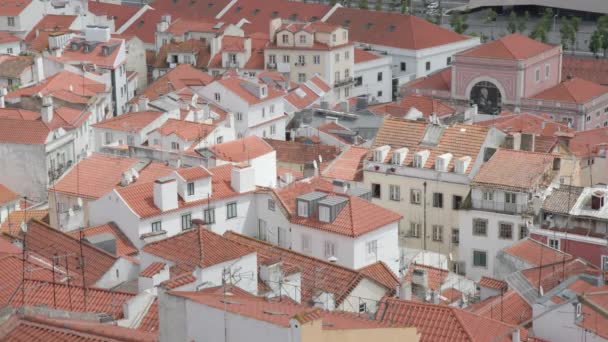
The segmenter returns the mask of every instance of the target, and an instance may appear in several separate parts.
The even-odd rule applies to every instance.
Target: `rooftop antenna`
[[[22,249],[22,281],[21,285],[22,303],[22,307],[25,307],[25,275],[27,255],[27,249],[26,240],[28,228],[27,221],[27,196],[24,196],[24,200],[26,203],[24,210],[25,212],[25,221],[21,225],[21,231],[23,232]]]

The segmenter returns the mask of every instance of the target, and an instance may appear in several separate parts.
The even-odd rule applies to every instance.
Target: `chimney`
[[[282,19],[280,18],[275,18],[270,21],[269,32],[269,36],[271,41],[275,40],[274,39],[274,36],[276,32],[276,31],[282,24]]]
[[[411,300],[412,298],[412,286],[411,282],[407,281],[403,281],[401,285],[400,286],[399,297],[400,299]]]
[[[244,193],[254,191],[256,187],[255,184],[255,171],[253,167],[249,165],[243,166],[233,165],[231,173],[231,186],[233,190],[239,193]]]
[[[106,43],[110,40],[111,36],[109,27],[105,26],[97,25],[88,25],[84,30],[85,41],[96,42]]]
[[[142,111],[148,111],[148,109],[149,99],[145,96],[141,96],[139,99],[138,103],[139,105],[139,110]]]
[[[520,332],[519,328],[516,328],[514,332],[513,330],[512,337],[512,342],[521,342]]]
[[[591,198],[591,209],[595,210],[599,210],[603,207],[605,203],[605,199],[606,195],[605,191],[599,189],[597,190],[592,191]]]
[[[558,141],[567,147],[569,147],[570,141],[574,136],[574,135],[575,134],[561,131],[559,131],[554,134],[558,139]]]
[[[50,123],[53,119],[53,111],[54,111],[52,98],[49,96],[44,96],[42,99],[41,118],[44,123]]]
[[[5,87],[1,87],[3,88],[0,88],[0,108],[5,108],[5,97],[7,94],[7,89]]]
[[[38,55],[39,56],[35,56],[33,60],[34,64],[34,80],[38,83],[42,82],[43,81],[45,77],[44,76],[43,61],[42,57]]]
[[[177,183],[175,179],[166,177],[159,179],[154,182],[153,192],[153,198],[155,206],[159,208],[162,212],[175,209],[178,207],[177,187]]]

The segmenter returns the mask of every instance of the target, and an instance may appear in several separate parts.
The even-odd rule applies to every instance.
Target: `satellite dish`
[[[28,227],[26,222],[24,221],[23,220],[20,224],[20,228],[22,232],[27,233]]]
[[[339,259],[334,256],[332,256],[327,260],[332,263],[336,263],[338,260]]]

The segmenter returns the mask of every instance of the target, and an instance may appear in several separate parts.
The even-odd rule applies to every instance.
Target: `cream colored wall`
[[[333,342],[337,341],[344,342],[367,342],[371,341],[394,342],[416,342],[420,340],[420,336],[417,332],[416,328],[390,328],[368,329],[331,330],[323,329],[322,320],[317,320],[301,325],[301,342]]]
[[[419,189],[423,194],[420,201],[424,200],[424,182],[427,182],[426,201],[426,223],[426,250],[448,255],[451,251],[453,259],[457,260],[458,246],[452,245],[452,228],[458,228],[459,216],[459,211],[452,209],[453,195],[461,196],[464,202],[470,190],[469,185],[451,183],[389,174],[364,171],[364,186],[370,189],[372,183],[381,184],[381,199],[373,198],[373,202],[387,208],[395,211],[404,216],[400,223],[400,246],[417,249],[423,249],[424,219],[424,207],[422,202],[418,205],[411,204],[410,197],[411,189]],[[420,238],[404,238],[402,234],[409,232],[411,221],[420,222]],[[442,243],[432,241],[432,225],[440,225],[444,226]],[[390,194],[389,185],[400,185],[401,201],[393,201],[389,199]],[[433,208],[433,195],[434,191],[443,193],[443,208]]]
[[[290,55],[290,80],[293,82],[298,82],[298,73],[305,73],[307,76],[307,80],[316,74],[320,74],[323,78],[327,79],[326,71],[327,67],[326,67],[329,60],[329,51],[319,50],[313,50],[307,49],[303,50],[287,49],[265,49],[265,57],[266,63],[269,63],[269,55],[275,55],[277,64],[283,63],[283,55]],[[305,66],[294,66],[298,61],[298,56],[302,55],[305,56]],[[320,56],[320,64],[313,64],[313,56],[318,55]]]

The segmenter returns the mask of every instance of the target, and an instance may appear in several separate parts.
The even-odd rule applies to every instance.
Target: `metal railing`
[[[509,203],[505,202],[486,200],[478,200],[472,199],[473,209],[478,209],[487,210],[517,214],[526,212],[528,209],[528,205],[526,204]]]

